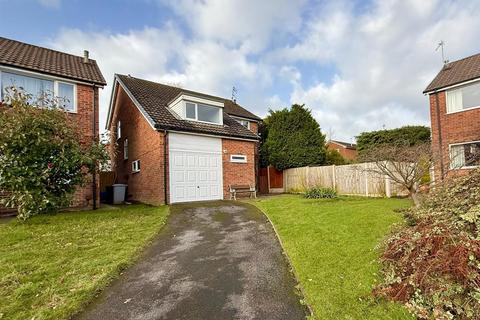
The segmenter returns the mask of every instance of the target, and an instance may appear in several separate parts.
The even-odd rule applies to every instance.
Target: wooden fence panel
[[[348,195],[379,196],[406,195],[405,191],[402,186],[391,181],[383,175],[372,171],[376,167],[375,163],[362,163],[358,164],[333,166],[303,167],[284,170],[285,191],[289,192],[301,192],[310,187],[316,186],[333,188],[340,194]]]

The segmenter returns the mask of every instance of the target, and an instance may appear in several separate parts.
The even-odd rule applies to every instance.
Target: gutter
[[[158,131],[169,131],[175,133],[188,134],[192,135],[205,136],[218,138],[222,138],[236,140],[250,141],[254,142],[258,142],[260,141],[260,137],[259,136],[255,137],[250,137],[252,138],[247,137],[228,135],[221,134],[205,133],[194,131],[187,130],[183,129],[178,129],[175,127],[166,126],[155,123],[154,128]]]

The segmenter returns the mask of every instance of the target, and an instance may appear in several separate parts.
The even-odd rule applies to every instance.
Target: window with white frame
[[[38,77],[29,76],[12,72],[1,71],[1,76],[0,80],[1,84],[1,99],[6,101],[6,97],[10,92],[11,87],[21,88],[26,93],[30,95],[29,103],[38,103],[42,106],[44,99],[49,99],[56,98],[60,107],[70,112],[76,112],[76,88],[75,84]]]
[[[472,142],[460,144],[450,145],[450,169],[456,169],[474,167],[480,166],[480,141]]]
[[[190,102],[185,102],[185,118],[191,120],[211,123],[220,124],[221,122],[221,116],[222,112],[221,108],[198,103]]]
[[[447,112],[449,113],[461,111],[466,110],[477,107],[480,107],[480,82],[468,85],[458,88],[449,90],[446,92],[447,106]]]
[[[124,142],[124,148],[123,152],[124,156],[124,160],[127,160],[128,158],[128,139],[125,139]]]
[[[121,137],[121,121],[118,121],[117,124],[117,129],[116,127],[117,133],[117,139],[118,141]]]
[[[235,154],[230,156],[230,162],[239,163],[246,163],[247,161],[247,156],[245,155],[241,155]]]
[[[236,119],[240,124],[248,129],[250,129],[250,122],[248,120],[240,119]]]
[[[132,161],[132,172],[135,173],[140,172],[140,160],[134,160],[136,161]]]

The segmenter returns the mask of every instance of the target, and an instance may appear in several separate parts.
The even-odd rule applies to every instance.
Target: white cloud
[[[441,67],[441,56],[433,50],[440,39],[445,40],[447,56],[452,60],[479,52],[480,24],[480,3],[476,1],[425,1],[407,0],[375,1],[359,10],[351,2],[330,0],[306,5],[304,1],[204,0],[156,0],[172,8],[177,16],[160,28],[146,28],[122,33],[92,32],[64,29],[49,42],[55,48],[81,55],[84,49],[90,50],[92,58],[96,59],[110,85],[114,73],[123,73],[156,81],[178,84],[199,91],[229,97],[233,85],[240,87],[239,102],[263,117],[268,108],[284,107],[288,103],[307,103],[325,132],[333,131],[335,138],[348,140],[362,131],[412,124],[429,124],[427,99],[421,92]],[[101,94],[101,121],[104,122],[111,88],[107,87]],[[317,69],[318,77],[312,77]]]
[[[468,2],[451,2],[439,4],[435,1],[421,1],[376,1],[371,9],[359,15],[351,8],[347,11],[344,5],[332,5],[324,13],[325,19],[321,19],[309,25],[304,40],[286,49],[281,49],[273,55],[277,61],[285,61],[292,65],[302,60],[319,65],[332,63],[338,71],[331,81],[302,85],[300,81],[296,81],[291,96],[291,102],[305,103],[313,109],[322,127],[326,129],[332,127],[337,138],[348,140],[362,131],[379,129],[383,127],[395,127],[408,124],[429,124],[428,101],[421,93],[441,67],[441,57],[433,50],[440,39],[446,40],[448,57],[457,59],[480,51],[477,40],[480,35],[480,4],[474,1]]]
[[[202,39],[220,41],[230,46],[240,46],[243,52],[257,52],[262,50],[270,44],[273,37],[277,38],[286,33],[296,31],[301,25],[301,10],[306,2],[305,0],[232,0],[228,1],[222,0],[158,0],[162,3],[171,6],[180,18],[188,25],[196,36]]]

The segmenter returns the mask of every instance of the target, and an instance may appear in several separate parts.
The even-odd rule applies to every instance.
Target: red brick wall
[[[258,123],[252,121],[251,123],[250,121],[250,131],[254,132],[256,135],[258,132]]]
[[[327,145],[327,149],[330,150],[337,150],[342,156],[343,157],[348,160],[352,160],[353,161],[357,159],[357,154],[358,156],[357,150],[349,149],[345,148],[342,146],[334,142],[328,142]]]
[[[68,114],[74,119],[79,131],[79,139],[81,144],[91,144],[94,139],[98,139],[99,131],[99,109],[98,88],[93,89],[91,86],[76,84],[77,96],[77,113]],[[90,176],[85,186],[78,188],[74,195],[72,206],[90,206],[93,204],[92,200],[93,196],[92,183],[92,177]],[[98,175],[97,178],[97,204],[99,200],[99,192]],[[96,107],[95,114],[93,108],[93,101],[94,93],[95,92]],[[95,115],[95,133],[93,133],[93,121]]]
[[[116,103],[110,129],[112,132],[116,132],[116,127],[119,120],[121,121],[121,138],[117,140],[116,153],[116,158],[114,161],[114,165],[117,176],[117,183],[123,183],[128,184],[128,200],[141,202],[156,205],[165,204],[164,175],[164,145],[165,139],[163,133],[153,129],[138,109],[132,102],[120,86],[117,95]],[[132,173],[132,161],[140,159],[140,172],[136,173]],[[129,155],[127,160],[124,160],[124,144],[126,138],[128,142]]]
[[[432,132],[432,147],[436,158],[435,169],[435,175],[436,181],[441,181],[440,158],[443,160],[444,175],[459,174],[464,174],[467,170],[449,170],[450,163],[449,160],[449,145],[455,143],[460,143],[480,140],[480,108],[455,113],[447,114],[446,109],[446,94],[444,90],[435,94],[429,95],[430,105],[430,109]],[[438,96],[438,106],[439,112],[437,115],[437,106],[436,108],[437,94]],[[440,131],[438,124],[438,119],[440,119]],[[440,134],[442,142],[440,147]]]
[[[229,184],[248,184],[255,185],[256,181],[255,168],[255,162],[256,144],[255,142],[227,139],[222,139],[223,161],[223,178],[224,198],[229,200]],[[234,163],[230,162],[230,156],[233,154],[247,155],[247,163]]]

